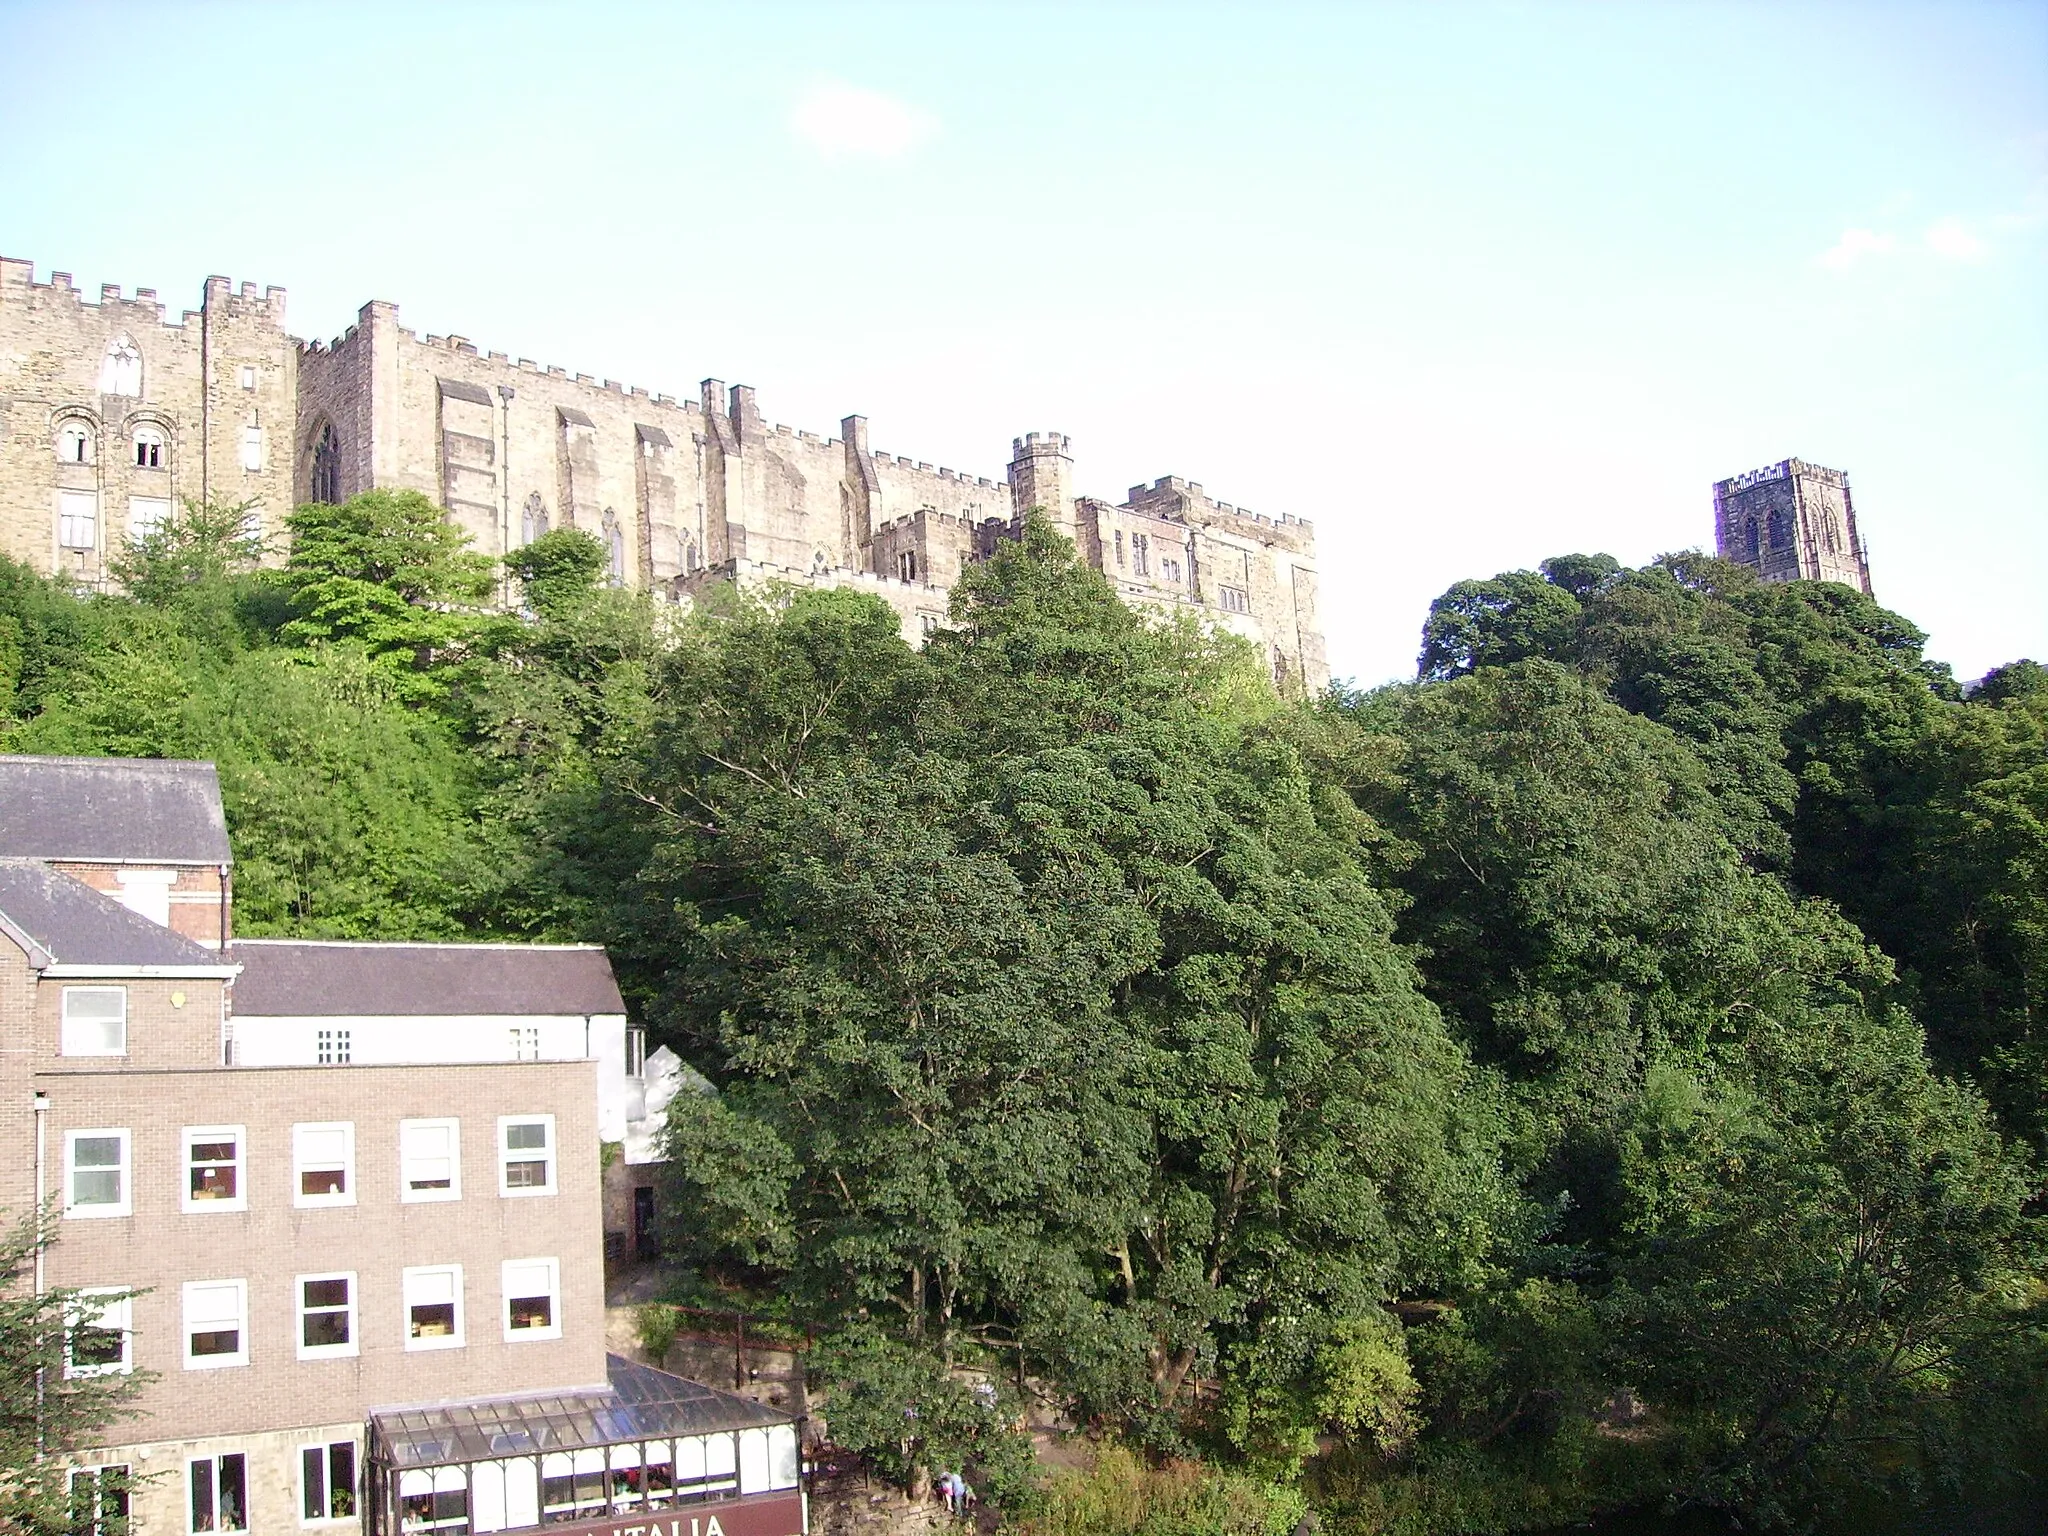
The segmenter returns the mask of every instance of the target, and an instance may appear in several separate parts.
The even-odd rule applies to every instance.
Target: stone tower
[[[1857,527],[1847,474],[1792,458],[1715,483],[1716,547],[1721,558],[1748,565],[1769,581],[1812,580],[1840,582],[1869,594],[1871,587],[1865,551]]]
[[[1034,432],[1013,440],[1013,458],[1008,468],[1011,504],[1018,516],[1034,507],[1042,507],[1062,533],[1072,539],[1078,533],[1073,463],[1069,451],[1069,439],[1064,433]]]

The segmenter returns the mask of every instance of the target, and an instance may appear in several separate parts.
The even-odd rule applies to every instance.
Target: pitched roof
[[[0,857],[0,929],[29,949],[34,964],[182,967],[191,966],[219,967],[229,962],[216,953],[134,912],[104,894],[38,860]]]
[[[598,946],[342,942],[287,940],[237,940],[230,956],[244,967],[235,989],[234,1010],[238,1016],[439,1016],[621,1014],[625,1009],[605,952]]]
[[[145,759],[0,755],[0,857],[91,861],[95,860],[218,865],[232,862],[215,765],[209,762]]]

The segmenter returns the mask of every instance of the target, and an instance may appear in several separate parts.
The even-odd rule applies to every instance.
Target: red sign
[[[792,1490],[646,1512],[640,1515],[622,1516],[544,1527],[549,1536],[805,1536],[804,1507],[801,1491]]]

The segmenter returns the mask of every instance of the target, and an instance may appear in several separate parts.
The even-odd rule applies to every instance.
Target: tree
[[[660,966],[654,1015],[724,1090],[722,1107],[682,1106],[671,1131],[684,1209],[739,1213],[731,1263],[756,1267],[822,1323],[865,1312],[943,1361],[993,1349],[1038,1363],[1086,1408],[1174,1441],[1197,1373],[1296,1374],[1399,1287],[1461,1273],[1496,1211],[1486,1103],[1391,938],[1391,918],[1359,856],[1357,811],[1316,780],[1274,700],[1250,709],[1239,687],[1240,650],[1136,617],[1037,520],[962,583],[954,631],[911,653],[882,605],[841,593],[791,593],[784,608],[736,606],[708,613],[661,677],[648,758],[619,786],[649,808],[652,848],[632,905],[665,918],[641,951]],[[762,1167],[788,1169],[781,1187],[763,1188]]]
[[[92,1444],[98,1432],[131,1413],[127,1403],[150,1378],[148,1373],[99,1373],[66,1368],[123,1350],[101,1322],[104,1306],[127,1299],[127,1295],[97,1294],[89,1297],[72,1288],[47,1288],[38,1293],[30,1281],[39,1256],[55,1241],[54,1221],[32,1214],[16,1220],[0,1237],[0,1527],[37,1536],[70,1536],[74,1517],[62,1458]]]
[[[298,507],[287,520],[292,542],[284,576],[292,598],[292,616],[280,635],[292,643],[342,642],[362,647],[378,670],[413,699],[437,697],[443,686],[434,673],[477,636],[483,621],[474,608],[492,594],[492,562],[468,550],[468,538],[426,497],[414,491],[371,490],[338,505],[315,503]]]

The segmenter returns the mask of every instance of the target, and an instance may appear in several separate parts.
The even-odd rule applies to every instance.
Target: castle
[[[1717,554],[1724,559],[1748,565],[1768,581],[1813,580],[1840,582],[1868,594],[1872,591],[1865,549],[1858,531],[1846,473],[1794,459],[1789,459],[1715,483],[1714,492]]]
[[[1153,611],[1188,612],[1257,643],[1284,690],[1317,691],[1327,682],[1312,524],[1289,516],[1267,518],[1210,498],[1199,484],[1167,476],[1115,503],[1078,493],[1067,437],[1050,431],[1017,437],[1000,481],[871,450],[866,419],[848,415],[833,438],[766,422],[751,387],[704,379],[697,399],[676,399],[403,328],[395,305],[377,300],[334,342],[302,342],[286,331],[284,289],[208,278],[199,309],[171,322],[153,290],[106,285],[92,304],[58,271],[39,284],[28,261],[0,259],[0,551],[36,568],[98,585],[122,539],[148,530],[186,496],[251,506],[251,517],[280,547],[283,516],[301,502],[338,502],[369,488],[416,489],[436,501],[484,554],[502,558],[554,526],[586,529],[608,548],[611,580],[683,602],[708,583],[780,580],[869,591],[889,603],[913,644],[946,620],[950,586],[1031,508],[1042,508],[1128,603]]]

